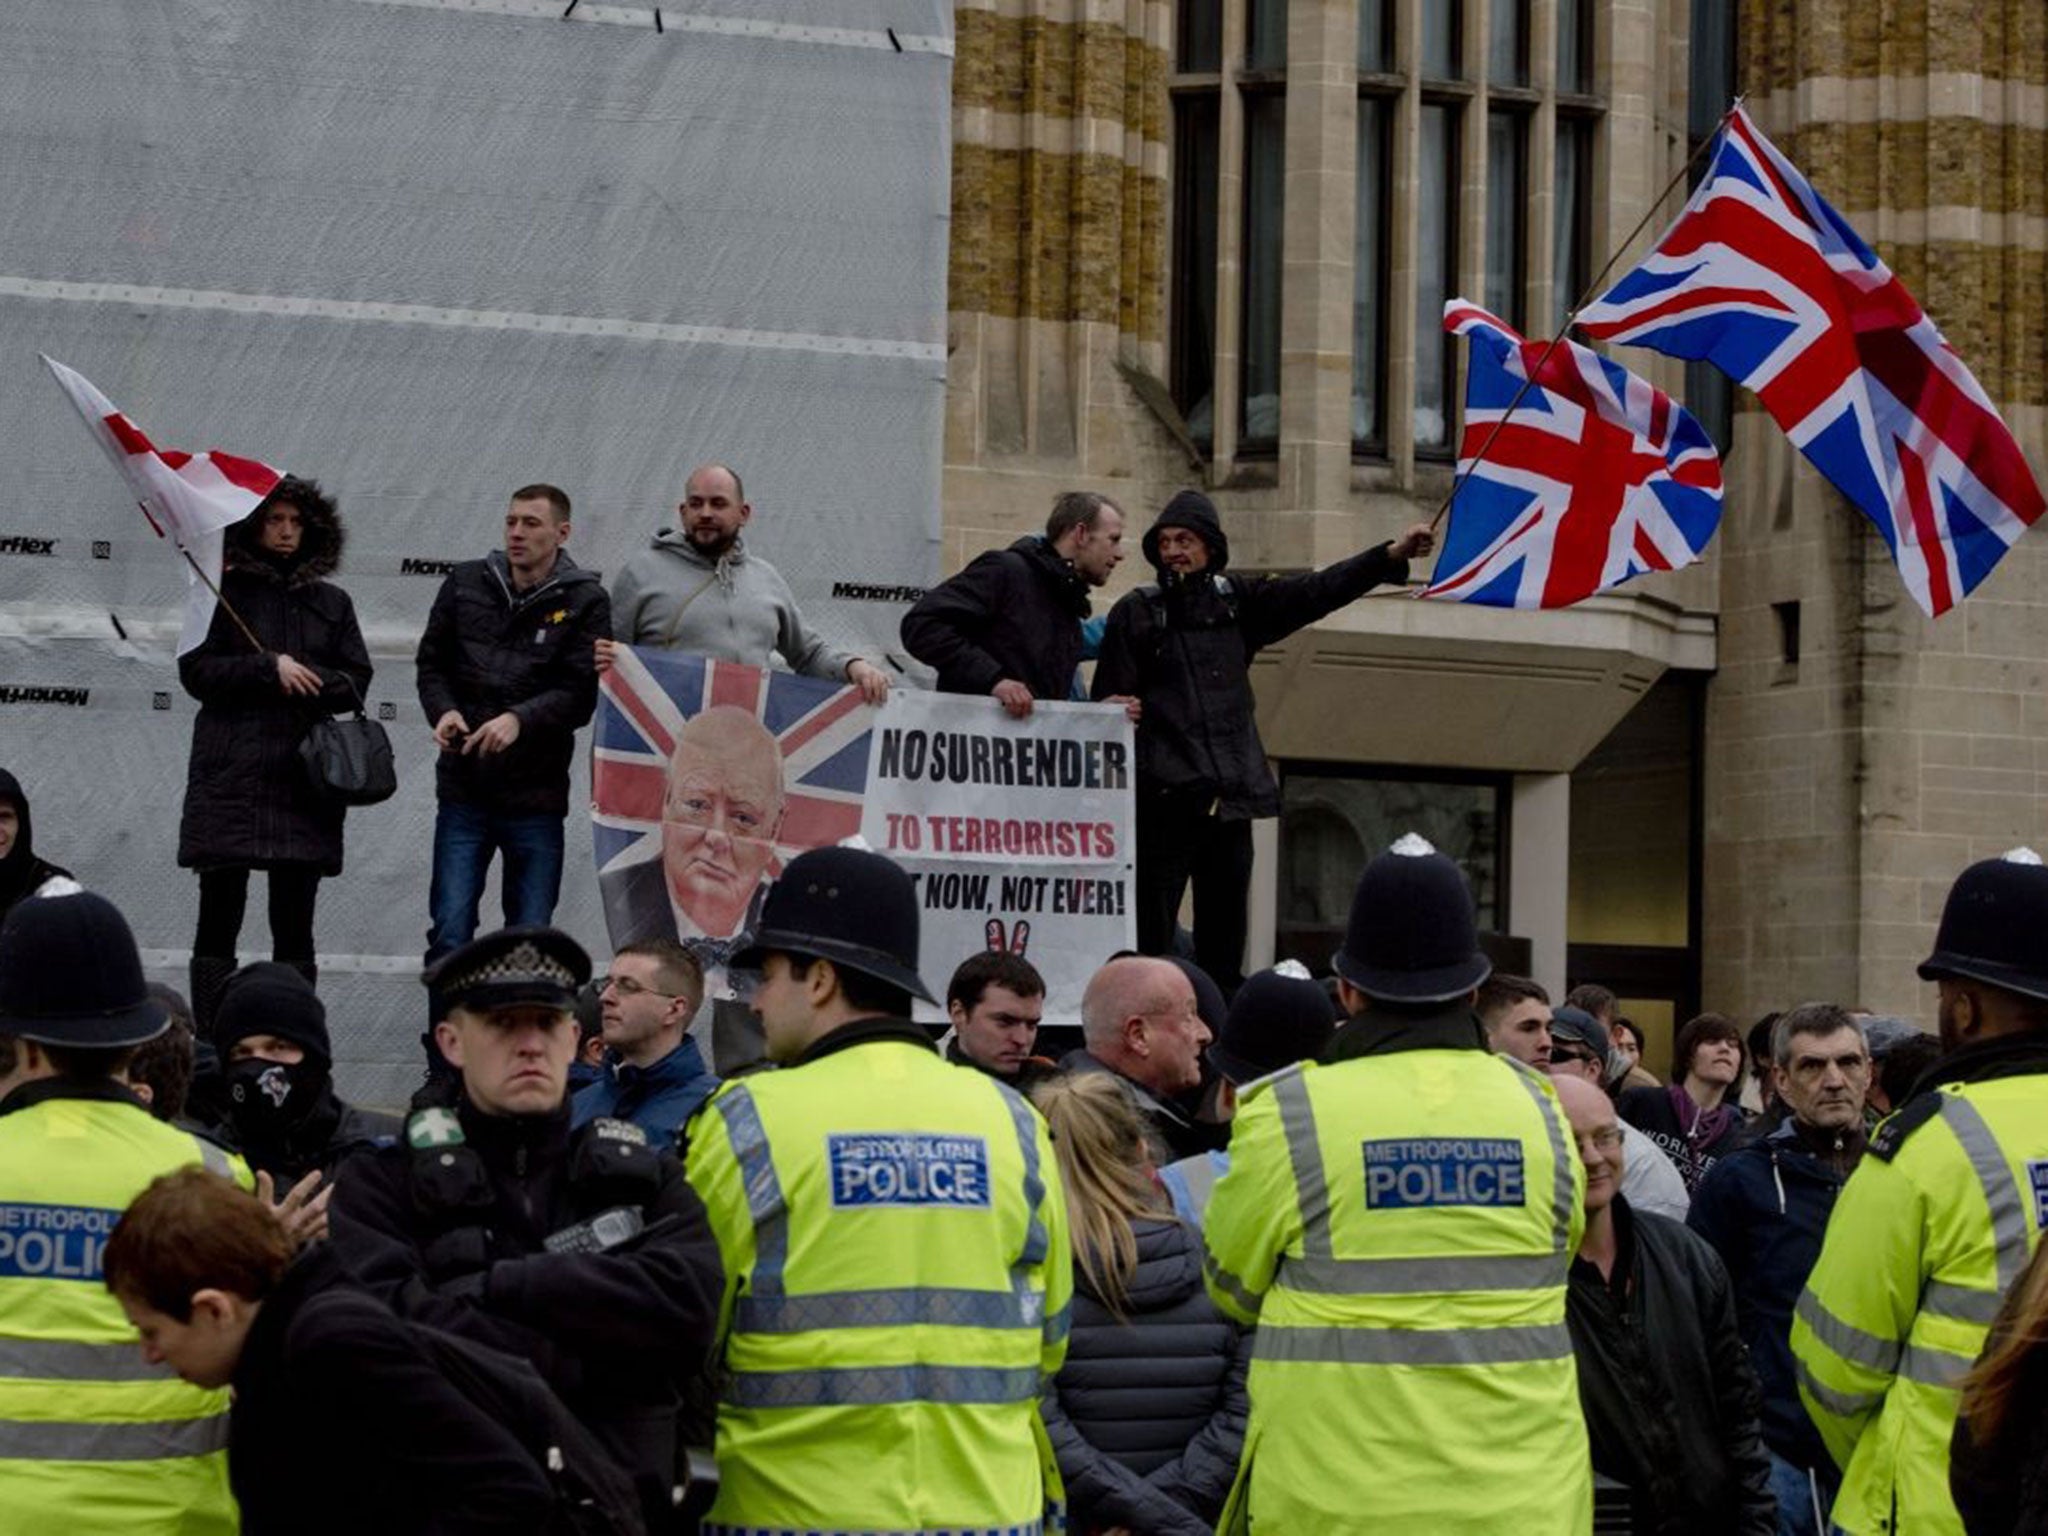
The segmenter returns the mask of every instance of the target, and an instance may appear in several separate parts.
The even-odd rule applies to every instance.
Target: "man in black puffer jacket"
[[[1226,575],[1230,551],[1215,508],[1206,496],[1191,490],[1176,494],[1143,538],[1143,552],[1160,579],[1123,597],[1109,613],[1093,684],[1094,698],[1135,697],[1141,706],[1137,736],[1137,943],[1142,953],[1168,954],[1183,893],[1192,877],[1195,902],[1195,960],[1229,994],[1241,982],[1251,858],[1251,821],[1278,814],[1279,798],[1256,727],[1249,667],[1254,653],[1315,622],[1379,585],[1406,580],[1408,559],[1429,553],[1435,541],[1427,524],[1416,524],[1399,537],[1318,571],[1283,577]]]
[[[474,937],[492,855],[502,850],[504,920],[508,926],[547,924],[558,897],[564,857],[563,830],[575,733],[594,713],[597,691],[595,641],[610,637],[610,601],[595,571],[579,567],[563,549],[571,530],[569,497],[553,486],[530,484],[513,493],[505,520],[505,546],[482,559],[458,564],[445,580],[427,620],[416,658],[418,695],[439,747],[427,965]]]
[[[1007,549],[982,554],[955,576],[930,591],[903,616],[900,633],[907,651],[937,671],[939,691],[995,697],[1012,717],[1029,716],[1034,699],[1064,700],[1072,698],[1083,646],[1080,624],[1090,613],[1090,589],[1103,585],[1122,558],[1123,513],[1107,497],[1088,492],[1066,492],[1057,498],[1043,535],[1020,539]]]
[[[1611,1102],[1599,1088],[1575,1076],[1551,1077],[1586,1164],[1586,1229],[1568,1280],[1567,1314],[1594,1469],[1631,1489],[1637,1531],[1647,1536],[1776,1536],[1779,1510],[1761,1435],[1758,1385],[1741,1338],[1728,1276],[1710,1246],[1677,1221],[1632,1209],[1620,1194],[1623,1137]]]

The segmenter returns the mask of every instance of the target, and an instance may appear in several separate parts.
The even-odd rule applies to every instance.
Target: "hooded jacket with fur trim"
[[[1142,549],[1160,579],[1123,597],[1109,613],[1092,690],[1095,700],[1135,694],[1144,704],[1136,739],[1140,790],[1199,790],[1216,797],[1225,819],[1262,818],[1278,814],[1279,794],[1256,729],[1249,665],[1256,653],[1385,583],[1406,581],[1407,562],[1393,557],[1385,543],[1320,570],[1285,577],[1228,574],[1230,547],[1213,504],[1198,491],[1182,491],[1172,499],[1143,537]],[[1174,526],[1195,531],[1210,552],[1207,568],[1183,577],[1165,568],[1159,556],[1159,533]]]
[[[327,578],[338,565],[345,535],[330,502],[310,494],[300,501],[303,534],[295,555],[282,559],[259,548],[255,514],[227,530],[220,603],[203,644],[179,659],[180,684],[201,706],[194,725],[178,851],[179,865],[197,869],[310,864],[329,876],[343,869],[343,808],[315,789],[298,757],[298,746],[316,719],[353,711],[366,696],[374,673],[350,598]],[[278,656],[286,654],[321,675],[322,691],[314,697],[289,696],[278,681]],[[230,614],[231,607],[262,644],[257,650]]]

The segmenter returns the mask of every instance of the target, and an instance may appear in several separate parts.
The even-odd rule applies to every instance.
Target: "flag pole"
[[[1596,296],[1619,259],[1645,230],[1669,196],[1684,182],[1706,151],[1718,142],[1732,116],[1742,106],[1744,98],[1737,96],[1711,133],[1706,137],[1647,208],[1636,226],[1616,245],[1609,258],[1568,311],[1556,333],[1550,337],[1534,369],[1530,370],[1468,465],[1454,476],[1453,484],[1429,522],[1432,534],[1444,519],[1462,486],[1479,463],[1483,462],[1503,427],[1546,367],[1556,348],[1564,341],[1579,312]]]
[[[267,651],[265,646],[221,592],[219,587],[189,551],[180,544],[179,551],[192,570],[213,595],[218,606],[227,613],[255,650],[261,653]]]

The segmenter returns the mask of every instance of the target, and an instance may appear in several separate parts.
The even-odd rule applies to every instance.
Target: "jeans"
[[[1770,1451],[1772,1491],[1778,1502],[1778,1536],[1826,1536],[1834,1529],[1828,1518],[1837,1489],[1837,1478],[1832,1472],[1817,1476],[1821,1521],[1816,1524],[1813,1486],[1806,1471]]]
[[[564,817],[550,814],[498,815],[470,805],[442,800],[437,808],[430,893],[430,925],[425,960],[428,965],[475,937],[490,864],[494,852],[503,852],[502,903],[505,925],[544,925],[550,921],[559,896],[564,860]]]

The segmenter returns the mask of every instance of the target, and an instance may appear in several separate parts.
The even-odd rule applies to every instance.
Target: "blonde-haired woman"
[[[1076,1261],[1073,1324],[1066,1364],[1044,1394],[1044,1415],[1066,1487],[1074,1529],[1086,1536],[1112,1531],[1137,1536],[1204,1536],[1212,1530],[1235,1473],[1249,1409],[1245,1385],[1249,1338],[1212,1305],[1202,1283],[1200,1234],[1177,1219],[1146,1155],[1144,1122],[1118,1081],[1108,1074],[1069,1074],[1041,1083],[1031,1095],[1050,1125],[1065,1189]]]
[[[1961,1383],[1959,1416],[1951,1447],[1950,1487],[1969,1536],[2004,1536],[2048,1530],[2048,1242],[2043,1242],[2009,1294],[1977,1364]]]

